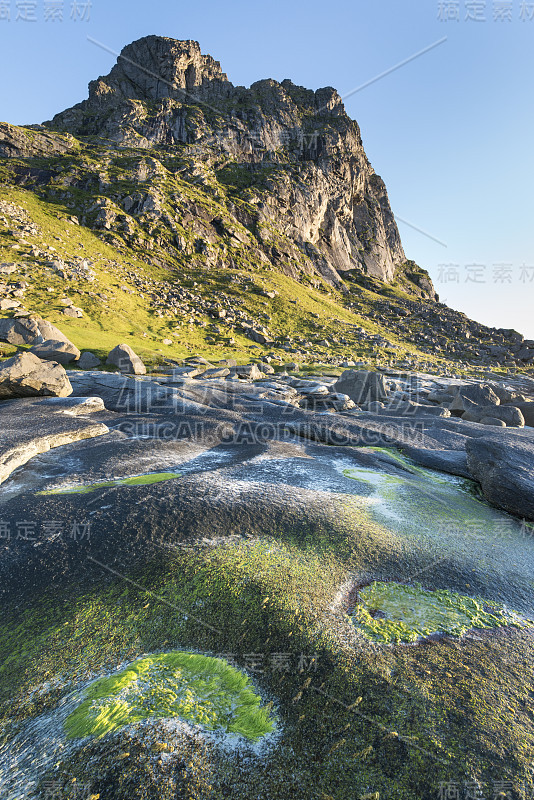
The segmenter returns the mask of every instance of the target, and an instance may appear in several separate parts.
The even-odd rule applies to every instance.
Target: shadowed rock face
[[[347,116],[341,98],[331,86],[314,91],[295,86],[289,79],[279,83],[271,79],[255,82],[249,89],[233,86],[211,56],[202,55],[198,42],[148,36],[125,47],[109,75],[89,83],[89,99],[55,116],[46,126],[80,136],[93,135],[106,138],[125,146],[148,149],[155,146],[193,144],[200,149],[199,158],[229,156],[252,171],[284,164],[275,181],[266,184],[270,200],[258,205],[258,222],[276,226],[295,243],[294,259],[306,263],[305,271],[317,272],[333,284],[339,284],[344,272],[355,269],[389,283],[406,259],[383,181],[375,173],[366,156],[357,123]],[[417,292],[434,299],[431,280],[418,285]],[[281,256],[265,248],[266,257],[275,260]],[[288,158],[282,162],[279,155],[282,149]]]

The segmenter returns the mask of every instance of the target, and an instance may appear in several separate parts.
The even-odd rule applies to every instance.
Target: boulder
[[[507,427],[504,421],[495,417],[485,416],[480,421],[481,424],[493,426],[498,427]]]
[[[456,392],[456,388],[437,388],[428,393],[426,399],[429,401],[435,403],[444,403],[449,404],[451,403]]]
[[[7,298],[3,298],[5,299],[0,300],[0,311],[4,311],[16,309],[21,307],[21,302],[13,299]]]
[[[534,401],[526,401],[522,402],[517,402],[513,405],[520,410],[523,416],[525,421],[525,425],[532,427],[534,427]]]
[[[501,405],[497,406],[491,405],[479,407],[474,406],[462,415],[463,420],[471,422],[480,422],[485,418],[489,418],[498,419],[505,423],[506,427],[524,427],[525,421],[521,412],[518,407],[507,405]]]
[[[123,343],[116,346],[108,355],[106,363],[118,367],[121,373],[138,375],[142,375],[146,374],[146,368],[142,361],[128,345]]]
[[[28,344],[33,345],[49,340],[69,342],[68,338],[57,328],[46,320],[36,317],[30,318],[18,318],[0,319],[0,340],[11,344],[18,345]]]
[[[269,364],[265,363],[263,363],[258,365],[260,371],[264,373],[265,374],[274,374],[275,372],[274,368]]]
[[[466,447],[468,468],[472,478],[479,482],[484,495],[489,502],[523,519],[534,520],[534,444],[532,440],[520,438],[518,433],[504,431],[500,433],[495,432],[487,437],[471,437],[466,440]]]
[[[474,407],[481,407],[493,405],[498,406],[500,402],[499,398],[492,388],[492,387],[486,384],[475,384],[462,386],[457,389],[452,401],[449,406],[450,412],[464,412],[468,411]]]
[[[93,353],[89,351],[84,351],[78,359],[77,366],[85,370],[89,370],[101,366],[101,361]]]
[[[58,362],[64,366],[76,360],[80,357],[80,351],[70,342],[53,340],[51,339],[35,345],[29,350],[35,355],[42,360]]]
[[[333,391],[348,395],[355,403],[360,404],[375,401],[382,401],[388,399],[388,393],[385,378],[382,374],[374,372],[362,370],[353,370],[349,369],[344,371],[333,387]]]
[[[224,378],[230,374],[230,369],[226,367],[213,367],[209,368],[196,376],[195,377],[204,379],[207,378]]]
[[[236,375],[243,378],[247,378],[250,380],[258,380],[264,377],[262,372],[261,372],[256,364],[252,364],[248,365],[241,365],[231,368],[230,373],[232,375]]]
[[[64,368],[56,362],[43,361],[30,352],[18,354],[2,363],[0,367],[0,398],[4,399],[9,398],[40,396],[68,397],[72,392],[72,387]]]
[[[78,307],[73,306],[69,306],[64,309],[62,313],[67,316],[74,319],[79,318],[83,318],[83,310]]]
[[[491,388],[499,398],[501,404],[511,403],[515,405],[519,402],[523,402],[527,399],[523,395],[513,390],[506,389],[503,385],[497,384],[490,384]]]

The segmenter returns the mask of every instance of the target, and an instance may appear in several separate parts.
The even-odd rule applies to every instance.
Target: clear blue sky
[[[446,36],[447,41],[346,99],[347,111],[361,126],[365,148],[376,171],[385,179],[394,214],[447,244],[447,248],[399,221],[406,255],[428,269],[444,302],[489,325],[515,328],[534,339],[534,233],[532,187],[533,157],[534,1],[462,0],[442,4],[435,0],[332,0],[327,5],[316,0],[257,3],[241,0],[194,3],[93,0],[90,9],[80,2],[73,20],[72,0],[0,0],[0,119],[19,124],[43,121],[87,96],[87,81],[108,72],[116,59],[87,40],[88,35],[115,50],[148,33],[199,41],[203,51],[217,58],[233,83],[247,86],[260,78],[290,79],[309,88],[333,85],[342,96]],[[483,21],[465,19],[476,12],[487,18]],[[439,20],[439,14],[457,15],[459,19]],[[51,21],[45,17],[58,16],[63,8],[63,20]],[[16,19],[17,15],[35,16],[35,21]]]

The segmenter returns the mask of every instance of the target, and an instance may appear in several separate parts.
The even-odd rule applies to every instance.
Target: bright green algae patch
[[[466,596],[447,590],[427,591],[419,584],[412,586],[391,582],[374,582],[359,591],[360,602],[352,616],[357,629],[372,641],[383,643],[408,643],[433,634],[442,633],[459,636],[473,628],[494,628],[509,625],[519,625],[517,616],[504,610],[502,606],[494,602]]]
[[[100,488],[106,488],[123,485],[127,486],[148,485],[170,480],[180,477],[180,473],[150,473],[152,474],[141,475],[128,478],[114,480],[96,483],[85,486],[77,486],[69,488],[62,488],[38,492],[39,495],[74,494],[79,494],[90,493]]]
[[[274,724],[269,707],[260,707],[261,698],[255,693],[247,676],[221,659],[179,651],[142,658],[134,662],[125,670],[111,677],[99,679],[88,688],[83,701],[64,723],[69,737],[102,736],[123,726],[149,718],[167,718],[176,717],[211,730],[221,730],[240,735],[255,741],[273,730]]]

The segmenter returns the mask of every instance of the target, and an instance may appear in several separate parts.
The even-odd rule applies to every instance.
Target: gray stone
[[[431,391],[427,396],[427,400],[431,402],[438,403],[445,403],[450,404],[457,389],[447,388],[438,388]]]
[[[230,369],[226,367],[214,367],[206,370],[198,374],[194,377],[203,379],[206,378],[224,378],[230,374]]]
[[[27,318],[7,319],[0,319],[0,341],[4,341],[16,345],[30,344],[31,345],[40,343],[47,340],[63,341],[69,342],[68,338],[56,327],[46,320],[39,317],[31,317]]]
[[[530,427],[534,427],[534,401],[526,401],[522,402],[517,402],[513,405],[520,410],[524,418],[525,424]]]
[[[493,426],[498,427],[507,427],[504,421],[495,417],[486,416],[479,420],[481,424]]]
[[[146,374],[146,367],[130,346],[124,343],[116,346],[108,355],[106,363],[118,367],[120,372],[126,374],[142,375]]]
[[[84,370],[89,370],[101,366],[101,361],[93,353],[89,351],[84,351],[78,359],[77,366]]]
[[[69,306],[64,309],[62,313],[67,316],[71,318],[83,318],[83,310],[77,307],[73,306]]]
[[[451,411],[463,412],[468,411],[474,407],[478,406],[480,407],[492,405],[496,406],[500,404],[499,398],[490,386],[485,384],[466,385],[458,388],[449,407]]]
[[[384,375],[374,372],[362,370],[345,370],[333,386],[333,390],[340,393],[348,395],[355,403],[360,405],[372,401],[382,401],[388,399],[388,392]]]
[[[44,396],[66,397],[72,393],[72,387],[64,369],[59,363],[43,361],[31,353],[25,352],[18,354],[2,363],[0,367],[0,398],[6,398]]]
[[[466,443],[468,468],[473,478],[480,483],[484,495],[491,503],[523,519],[534,520],[534,441],[520,438],[518,434],[511,433],[505,437],[506,432],[479,438],[469,438]]]
[[[263,376],[263,374],[255,363],[250,365],[241,365],[231,368],[230,373],[232,375],[236,375],[243,378],[247,378],[250,380],[260,380]]]
[[[80,352],[76,346],[69,342],[52,340],[48,340],[42,343],[34,345],[29,351],[42,360],[58,362],[63,365],[67,365],[76,360],[80,357]]]
[[[265,374],[274,374],[275,372],[274,368],[269,364],[265,363],[263,363],[258,365],[259,369]]]
[[[474,406],[468,411],[464,412],[461,419],[471,422],[481,422],[483,418],[491,417],[502,420],[507,427],[524,427],[525,421],[523,416],[520,410],[514,406],[506,405],[493,406],[493,405],[478,407]]]

